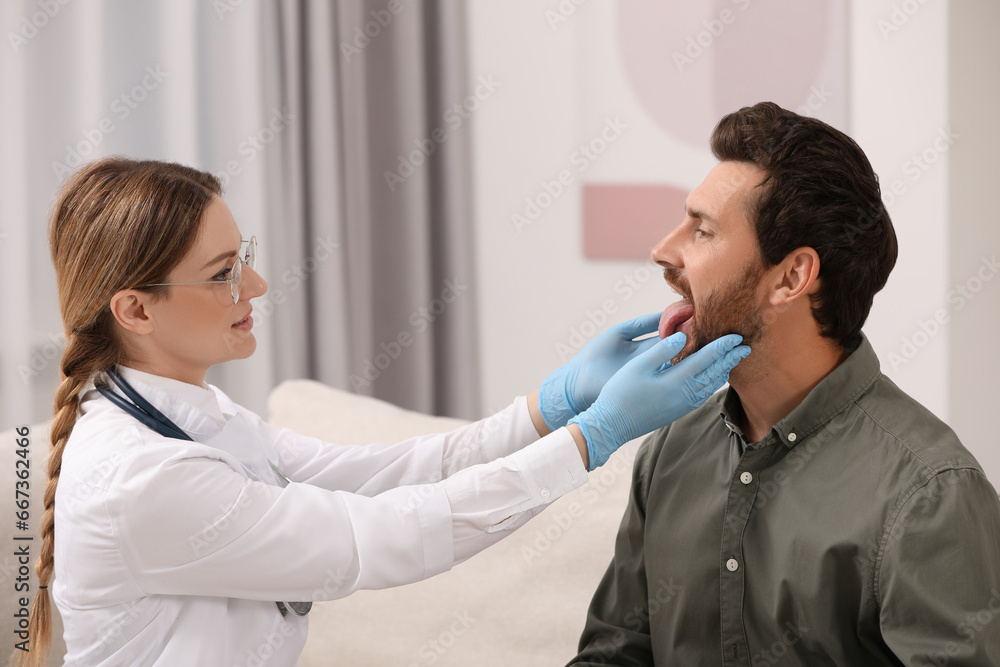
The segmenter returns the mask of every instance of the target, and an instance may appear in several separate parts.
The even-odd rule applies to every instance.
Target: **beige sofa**
[[[518,665],[522,667],[563,665],[573,656],[590,597],[611,558],[615,534],[625,505],[636,444],[631,443],[591,476],[589,484],[562,498],[507,539],[439,577],[396,589],[358,592],[343,599],[315,604],[310,616],[310,636],[299,663],[301,667],[340,665],[382,667]],[[334,389],[312,381],[287,381],[275,389],[269,398],[269,420],[277,426],[286,427],[333,442],[356,445],[374,442],[394,442],[416,434],[448,430],[463,422],[405,411],[385,402]],[[13,646],[18,598],[15,588],[19,565],[12,545],[31,544],[32,558],[38,553],[37,521],[40,516],[48,426],[31,427],[31,530],[26,532],[15,529],[15,432],[4,433],[0,474],[0,506],[10,508],[0,526],[0,583],[0,634],[0,665],[6,665],[7,650]],[[65,646],[58,640],[50,664],[60,665]],[[34,541],[13,541],[15,536],[36,535]],[[32,568],[31,592],[37,589]]]

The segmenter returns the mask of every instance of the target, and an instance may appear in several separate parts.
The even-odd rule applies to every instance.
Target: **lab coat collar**
[[[211,437],[218,434],[235,413],[234,406],[230,401],[220,401],[219,391],[205,383],[199,386],[156,375],[119,365],[118,369],[123,378],[133,386],[143,397],[186,432],[193,436]],[[111,388],[121,393],[114,384],[110,383]]]

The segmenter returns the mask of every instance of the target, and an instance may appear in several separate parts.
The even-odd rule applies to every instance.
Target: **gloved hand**
[[[669,362],[686,344],[684,333],[676,333],[655,343],[653,347],[630,361],[608,381],[592,406],[569,421],[578,424],[587,442],[591,471],[604,464],[615,450],[626,442],[664,426],[698,407],[727,381],[730,371],[751,352],[749,347],[739,345],[743,337],[734,334],[723,336],[682,361],[674,369]]]
[[[591,341],[570,361],[551,374],[541,385],[538,398],[538,407],[547,426],[553,431],[567,424],[570,419],[590,407],[597,398],[605,384],[624,364],[647,350],[660,340],[656,337],[633,342],[636,337],[657,331],[661,313],[652,313],[622,323],[603,332]]]

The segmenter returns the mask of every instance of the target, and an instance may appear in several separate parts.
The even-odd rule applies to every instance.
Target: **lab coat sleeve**
[[[440,481],[469,466],[489,462],[517,451],[537,440],[539,436],[531,421],[525,397],[518,397],[510,406],[491,416],[449,432],[414,437],[394,445],[374,444],[359,446],[339,445],[301,434],[289,429],[277,429],[252,414],[277,451],[279,469],[293,481],[310,484],[331,490],[341,490],[371,496],[402,485],[420,484]]]
[[[516,530],[557,498],[586,483],[589,479],[576,445],[569,431],[562,427],[531,445],[489,464],[473,466],[443,481],[454,515],[453,530],[455,563],[463,561]]]
[[[146,594],[204,595],[267,600],[315,600],[339,598],[355,590],[382,588],[410,583],[449,569],[454,563],[495,542],[540,509],[588,479],[570,436],[564,429],[511,456],[461,470],[443,482],[399,487],[371,496],[327,490],[308,484],[293,483],[283,489],[244,478],[229,455],[196,443],[146,444],[123,461],[105,500],[115,543],[138,588]]]

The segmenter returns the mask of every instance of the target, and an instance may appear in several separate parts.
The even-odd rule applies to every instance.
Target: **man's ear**
[[[801,247],[790,252],[778,267],[779,272],[775,274],[769,299],[770,303],[775,306],[790,305],[804,296],[814,292],[819,288],[818,276],[820,268],[820,262],[817,251],[810,247]]]
[[[118,322],[125,330],[141,335],[150,333],[153,329],[153,322],[147,310],[147,306],[149,302],[149,295],[141,291],[133,289],[126,289],[118,292],[112,297],[109,304],[112,314]]]

